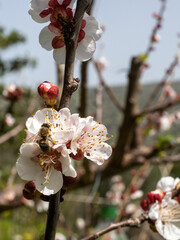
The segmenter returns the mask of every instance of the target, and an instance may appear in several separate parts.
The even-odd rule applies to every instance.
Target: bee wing
[[[37,142],[38,138],[39,140],[39,135],[37,134],[33,136],[28,138],[28,139],[25,140],[26,143],[35,142]]]

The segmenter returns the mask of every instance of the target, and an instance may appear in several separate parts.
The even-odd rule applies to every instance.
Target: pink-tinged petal
[[[53,55],[54,59],[55,60],[57,64],[64,64],[65,63],[65,59],[66,51],[65,47],[61,47],[63,48],[56,49],[53,51]]]
[[[56,170],[52,167],[51,166],[50,172],[51,172],[50,176],[49,181],[48,183],[45,183],[45,172],[40,171],[38,175],[36,175],[36,180],[35,178],[36,183],[36,187],[38,191],[45,195],[49,195],[57,193],[62,187],[63,185],[63,179],[62,174],[61,172]]]
[[[53,49],[52,46],[52,42],[53,38],[57,35],[53,33],[47,28],[49,27],[44,27],[41,31],[39,37],[39,41],[42,47],[49,51]]]
[[[49,15],[45,17],[44,18],[40,17],[39,12],[33,11],[35,10],[30,9],[28,12],[31,16],[33,20],[39,23],[44,23],[49,21],[50,19],[50,15]]]
[[[92,36],[95,41],[99,40],[102,34],[102,30],[99,23],[98,23],[94,17],[90,16],[89,15],[85,13],[84,18],[86,21],[86,25],[84,29],[85,33],[90,36]]]
[[[62,40],[61,36],[56,36],[52,41],[52,45],[54,49],[56,49],[64,47],[65,44],[64,43],[63,38]]]
[[[93,38],[89,36],[85,36],[85,37],[79,44],[78,42],[78,46],[76,54],[76,58],[81,61],[86,61],[90,59],[95,51],[96,47],[96,46],[95,42]]]
[[[48,4],[49,0],[32,0],[30,3],[30,8],[36,11],[36,12],[40,12],[47,8],[48,8]]]
[[[92,148],[91,151],[88,152],[88,151],[84,154],[87,159],[89,159],[94,162],[98,164],[98,165],[102,165],[104,162],[104,160],[106,160],[110,157],[112,153],[112,149],[111,146],[106,143],[100,143],[98,147],[94,149],[94,152]]]

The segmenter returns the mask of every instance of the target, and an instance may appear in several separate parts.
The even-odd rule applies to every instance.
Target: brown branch
[[[62,95],[59,108],[58,110],[64,107],[69,107],[70,100],[73,92],[77,90],[79,81],[78,79],[73,78],[74,70],[74,63],[78,36],[80,29],[81,23],[85,12],[90,4],[91,4],[91,0],[78,0],[74,18],[75,23],[74,27],[74,31],[72,35],[69,39],[65,41],[66,49],[66,57],[65,66],[64,85]]]
[[[100,70],[96,61],[93,61],[94,65],[98,75],[100,81],[106,92],[117,108],[120,112],[124,112],[124,108],[123,107],[116,96],[115,95],[113,91],[111,89],[107,84],[104,79],[102,75],[101,70]]]
[[[170,101],[167,103],[160,106],[156,106],[148,109],[145,109],[139,113],[135,115],[135,118],[139,117],[143,115],[145,115],[151,113],[159,112],[164,111],[169,108],[174,106],[180,103],[180,99],[179,96],[176,100]]]
[[[113,169],[116,165],[116,168],[120,169],[122,165],[123,161],[124,155],[129,150],[133,134],[135,123],[135,119],[134,117],[136,113],[137,115],[138,109],[138,104],[139,86],[139,82],[141,74],[141,72],[140,67],[141,67],[143,63],[139,57],[133,57],[131,63],[131,67],[128,76],[129,81],[126,99],[126,103],[123,122],[119,130],[119,133],[117,141],[116,146],[113,153],[112,158],[107,167],[107,172],[109,172],[111,168],[112,165]]]
[[[87,109],[88,93],[87,87],[88,83],[88,65],[90,61],[86,61],[81,63],[81,77],[80,94],[80,98],[79,109],[79,113],[81,117],[86,117],[87,113]],[[92,1],[87,10],[88,15],[92,15],[91,14],[95,1]]]
[[[87,111],[87,83],[88,82],[87,79],[87,73],[88,65],[89,61],[81,63],[81,77],[80,94],[80,98],[79,113],[81,117],[86,117]]]
[[[66,55],[65,65],[64,84],[62,94],[58,110],[64,107],[69,107],[71,97],[74,91],[76,91],[78,87],[79,80],[73,78],[74,70],[74,64],[77,42],[77,41],[81,25],[84,14],[88,7],[91,3],[91,0],[78,0],[76,9],[74,17],[74,31],[69,32],[70,36],[67,40],[65,37]],[[54,240],[55,238],[56,228],[60,213],[60,202],[62,189],[59,192],[55,194],[50,196],[48,217],[46,227],[45,236],[45,240]]]
[[[90,235],[90,236],[80,239],[82,240],[92,240],[96,239],[101,236],[113,230],[117,229],[121,227],[138,227],[144,222],[148,220],[148,215],[146,214],[142,214],[140,217],[136,218],[129,219],[118,223],[113,223],[111,224],[107,227],[95,233]]]
[[[180,162],[180,154],[177,154],[177,155],[162,157],[161,158],[159,157],[152,158],[151,161],[152,164],[160,164],[171,163],[175,163]]]

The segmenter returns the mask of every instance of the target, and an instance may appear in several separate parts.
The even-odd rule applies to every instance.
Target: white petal
[[[53,51],[53,56],[55,61],[56,61],[57,64],[64,64],[65,63],[65,59],[66,51],[65,47],[60,48],[56,49]]]
[[[23,144],[21,147],[20,151],[23,152],[23,156],[22,153],[16,163],[16,168],[19,175],[22,179],[27,180],[35,180],[36,176],[41,170],[41,168],[37,162],[31,160],[31,157],[34,157],[34,152],[32,149],[33,144]]]
[[[112,153],[112,149],[110,145],[106,143],[101,143],[96,149],[96,150],[91,149],[93,150],[87,151],[84,155],[85,157],[98,164],[98,165],[102,165],[104,161],[105,160],[106,160],[110,157]]]
[[[170,191],[174,189],[175,185],[174,187],[174,182],[175,182],[174,178],[170,176],[166,177],[162,177],[159,181],[158,180],[157,187],[155,188],[160,189],[164,192]]]
[[[76,58],[81,61],[86,61],[90,59],[95,51],[96,47],[95,41],[94,41],[93,37],[89,36],[85,36],[85,37],[82,41],[78,43],[78,46],[76,54]]]
[[[99,23],[98,23],[94,17],[90,16],[89,15],[85,13],[84,18],[86,21],[87,22],[85,28],[83,29],[87,35],[91,36],[93,37],[95,41],[99,40],[102,34],[102,30]]]
[[[60,109],[59,113],[64,116],[66,117],[64,118],[68,118],[71,114],[69,108],[63,108],[61,109]]]
[[[77,174],[73,166],[71,164],[67,169],[67,170],[62,173],[66,176],[67,176],[75,178],[77,175]]]
[[[55,110],[51,108],[45,108],[41,110],[38,110],[33,117],[36,121],[38,121],[41,126],[44,123],[54,123],[55,120],[56,122],[55,116],[59,115],[57,114],[59,113]]]
[[[52,135],[52,139],[56,141],[56,144],[64,144],[71,140],[73,136],[74,132],[73,130],[69,130],[65,131],[62,130],[60,131],[55,132],[53,136]]]
[[[159,206],[158,202],[157,202],[153,204],[150,208],[148,215],[151,220],[157,220],[159,217]]]
[[[27,158],[31,158],[36,156],[41,152],[39,147],[37,143],[25,143],[21,145],[20,150],[20,155]]]
[[[41,12],[37,12],[31,9],[27,12],[31,15],[31,16],[33,20],[39,23],[44,23],[49,21],[50,19],[50,15],[47,16],[43,18],[41,17],[40,17],[39,13]]]
[[[28,118],[26,122],[26,126],[29,132],[34,135],[35,134],[37,134],[42,124],[37,120],[31,117],[29,118]]]
[[[34,11],[40,12],[49,7],[48,2],[49,4],[49,0],[32,0],[30,3],[30,8],[36,10]]]
[[[45,178],[45,172],[39,172],[39,173],[36,177],[35,182],[36,180],[36,186],[37,190],[41,192],[41,193],[45,195],[49,195],[57,193],[62,187],[63,183],[62,173],[61,172],[56,170],[52,167],[50,171],[51,171],[50,178],[48,183],[44,183],[45,181],[44,176]]]
[[[51,32],[48,28],[49,27],[44,27],[41,31],[39,37],[39,41],[42,47],[49,51],[53,49],[52,45],[52,41],[55,36],[57,36],[57,35]]]
[[[156,228],[160,235],[163,236],[164,239],[169,240],[179,240],[180,238],[180,229],[173,224],[168,222],[164,223],[159,219],[155,222],[155,224]]]

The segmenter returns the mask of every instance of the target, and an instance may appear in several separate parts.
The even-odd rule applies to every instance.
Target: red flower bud
[[[35,186],[35,181],[30,181],[26,183],[23,190],[23,196],[27,199],[34,199],[35,197],[36,192],[37,190]]]
[[[157,200],[160,204],[161,203],[163,195],[163,192],[159,190],[156,190],[160,192],[159,193],[155,192],[150,192],[147,194],[147,198],[150,204],[155,203]]]
[[[149,201],[147,199],[143,199],[145,200],[142,200],[140,204],[141,208],[145,211],[148,211],[149,209]]]
[[[54,106],[56,103],[56,99],[58,95],[59,91],[59,90],[56,84],[48,82],[49,81],[45,81],[39,85],[38,90],[39,95],[44,99],[45,99],[47,105],[50,106]]]
[[[80,161],[84,159],[84,153],[80,150],[79,149],[77,153],[75,156],[72,152],[70,155],[72,158],[78,161]]]
[[[77,177],[75,177],[75,178],[63,175],[63,186],[64,188],[68,188],[77,182]]]

